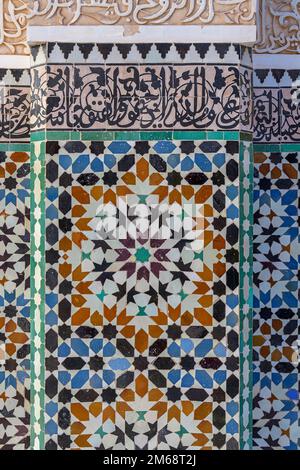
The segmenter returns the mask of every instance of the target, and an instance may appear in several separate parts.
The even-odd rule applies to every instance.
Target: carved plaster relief
[[[258,26],[258,41],[255,49],[257,53],[300,53],[300,0],[259,0],[259,12],[257,20]]]
[[[255,0],[116,0],[31,0],[0,0],[0,54],[25,54],[29,52],[26,43],[26,32],[27,24],[36,25],[123,25],[131,28],[149,24],[156,25],[168,24],[181,25],[210,25],[214,24],[235,25],[247,25],[255,23]]]
[[[101,24],[105,25],[124,24],[135,24],[139,25],[152,24],[246,24],[254,22],[255,3],[251,0],[149,0],[79,0],[59,1],[43,0],[35,3],[31,8],[32,24]]]
[[[29,49],[26,43],[26,33],[28,21],[29,9],[28,7],[29,1],[15,0],[0,0],[0,54],[29,54]]]

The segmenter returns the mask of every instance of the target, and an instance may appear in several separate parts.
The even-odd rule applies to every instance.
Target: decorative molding
[[[29,2],[18,0],[0,0],[0,54],[29,54],[26,38],[26,32],[28,20],[32,25],[50,26],[55,25],[107,25],[123,26],[120,30],[125,38],[139,35],[140,29],[149,24],[158,26],[162,24],[185,25],[249,25],[254,24],[255,2],[251,0],[231,0],[227,3],[223,0],[204,0],[200,3],[190,0],[185,0],[172,2],[173,8],[169,8],[170,2],[164,2],[164,7],[159,2],[152,0],[145,4],[139,5],[139,1],[123,1],[124,10],[119,6],[121,2],[112,2],[92,0],[87,2],[81,0],[59,1],[43,0],[39,2]],[[259,0],[259,11],[257,16],[258,32],[259,38],[255,48],[257,53],[297,53],[300,49],[300,0]],[[191,10],[195,15],[186,15]],[[166,6],[170,9],[164,14]],[[114,12],[120,12],[118,18]]]
[[[0,0],[0,54],[29,54],[27,39],[27,24],[44,27],[49,26],[87,25],[92,26],[114,27],[122,32],[121,37],[131,37],[139,34],[141,28],[148,25],[159,27],[161,25],[201,26],[210,25],[255,25],[255,16],[256,0],[168,0],[163,2],[156,0],[121,0],[117,1],[105,0],[42,0],[38,1],[28,0]]]
[[[253,279],[253,249],[252,245],[253,233],[253,204],[252,200],[253,188],[253,145],[252,141],[241,140],[240,145],[240,212],[239,216],[241,221],[240,228],[240,315],[240,388],[248,393],[241,393],[240,399],[241,403],[240,432],[241,450],[248,450],[252,448],[252,369],[253,368],[251,343],[252,337],[252,315],[253,311],[252,307]]]
[[[300,0],[259,0],[259,14],[257,15],[258,35],[258,41],[255,48],[257,53],[300,53]]]
[[[106,63],[113,64],[157,64],[184,63],[189,64],[193,63],[202,64],[238,64],[249,65],[252,69],[252,53],[251,49],[238,44],[220,43],[216,44],[194,43],[187,44],[179,43],[155,43],[122,44],[84,43],[80,44],[60,43],[55,42],[47,44],[47,64],[56,64],[60,63],[65,64],[102,64]],[[35,56],[37,53],[35,49],[32,53],[35,65]]]

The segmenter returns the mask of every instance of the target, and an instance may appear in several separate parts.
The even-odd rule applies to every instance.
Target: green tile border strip
[[[30,336],[31,378],[30,443],[31,449],[40,450],[44,448],[44,399],[45,377],[45,367],[44,363],[45,355],[44,347],[45,323],[45,142],[32,141],[31,146],[31,197],[30,220],[31,227],[30,240],[30,267],[31,289],[31,306],[30,310],[31,332]]]
[[[30,143],[0,143],[0,151],[17,151],[30,152]]]
[[[46,131],[33,131],[35,132],[31,132],[31,142],[40,141],[45,140],[46,138]]]
[[[240,283],[240,374],[240,446],[241,450],[251,450],[253,445],[252,439],[253,417],[252,405],[253,389],[253,360],[252,356],[253,334],[253,216],[254,161],[253,143],[249,141],[241,141],[240,146],[240,200],[239,204],[240,216],[240,239],[239,243],[240,259],[239,265]]]
[[[247,140],[252,141],[252,134],[240,132],[241,131],[203,131],[191,130],[169,131],[155,131],[151,130],[147,131],[74,131],[60,131],[52,130],[50,131],[35,131],[31,133],[31,141],[33,142],[43,140],[47,140],[51,141],[56,140],[61,140],[88,141],[97,140],[101,141],[124,140],[234,140],[232,141]]]
[[[254,143],[254,152],[299,152],[300,150],[300,142],[298,143],[281,143],[283,144],[275,143]]]

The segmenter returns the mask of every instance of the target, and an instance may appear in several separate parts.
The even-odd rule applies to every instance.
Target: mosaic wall
[[[299,78],[300,74],[296,56],[299,52],[299,1],[261,0],[258,21],[259,40],[255,47],[255,52],[262,55],[266,65],[258,67],[254,75],[254,130],[255,152],[254,205],[254,367],[253,437],[254,448],[261,449],[295,450],[300,448],[299,379],[299,258],[300,249],[299,224],[299,157],[300,145],[299,122]],[[280,61],[276,60],[276,54],[281,54]]]
[[[13,69],[9,70],[1,69],[1,108],[0,143],[0,295],[0,435],[1,449],[25,449],[29,447],[30,401],[29,387],[30,375],[30,237],[30,168],[28,108],[29,84],[29,75],[27,71]]]
[[[46,343],[46,389],[45,406],[46,414],[46,448],[61,448],[94,447],[127,449],[148,448],[237,448],[239,440],[239,322],[239,272],[238,268],[239,218],[238,196],[239,192],[239,143],[235,141],[194,141],[190,140],[128,141],[51,141],[46,144],[46,294],[45,331]],[[195,247],[189,239],[140,238],[102,239],[95,232],[99,205],[117,202],[118,197],[125,197],[129,206],[138,201],[152,200],[156,204],[202,205],[199,247]]]
[[[299,424],[300,420],[299,403],[299,257],[300,250],[299,225],[299,161],[298,88],[299,70],[263,69],[255,71],[254,89],[255,101],[255,142],[254,231],[254,402],[253,418],[254,447],[261,449],[281,449],[292,450],[299,449],[300,441]]]
[[[37,215],[32,222],[32,266],[35,282],[32,286],[32,401],[32,446],[37,449],[234,449],[251,447],[251,329],[251,223],[252,134],[243,132],[250,128],[252,116],[251,83],[251,55],[249,49],[228,45],[193,45],[183,48],[177,45],[114,47],[50,44],[47,49],[33,48],[32,89],[32,159],[34,195],[33,210]],[[139,204],[157,207],[179,207],[182,215],[192,207],[200,211],[194,217],[198,233],[196,241],[172,229],[166,236],[161,233],[115,236],[103,236],[101,229],[104,216],[101,211],[108,205],[118,209],[121,200],[129,208]],[[205,130],[190,130],[179,121],[167,131],[165,113],[195,121],[194,114],[199,107],[213,124]],[[202,103],[213,98],[206,109]]]
[[[108,4],[70,1],[67,6],[51,1],[29,2],[0,0],[0,54],[31,54],[31,86],[28,70],[0,68],[0,204],[0,367],[0,449],[249,449],[299,449],[299,207],[299,68],[288,59],[299,52],[299,1],[259,0],[257,53],[267,64],[256,68],[253,82],[251,50],[240,45],[219,43],[95,44],[52,43],[29,50],[26,40],[27,24],[67,25],[100,24],[121,25],[125,34],[136,33],[144,24],[227,25],[254,25],[255,2],[248,0],[225,2],[153,2],[146,6],[137,1]],[[103,207],[117,208],[109,220],[126,215],[131,228],[137,218],[129,210],[136,206],[179,207],[181,215],[172,221],[186,220],[190,205],[198,211],[192,219],[198,235],[196,241],[171,229],[166,236],[104,234]],[[167,221],[164,213],[157,219]]]

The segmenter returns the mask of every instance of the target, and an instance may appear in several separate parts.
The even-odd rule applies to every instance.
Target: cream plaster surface
[[[164,26],[146,26],[136,29],[128,31],[121,26],[115,26],[102,28],[101,26],[75,26],[68,28],[61,26],[54,27],[50,26],[29,26],[28,31],[28,43],[32,45],[47,42],[74,42],[75,37],[77,43],[95,42],[104,43],[150,43],[155,42],[162,43],[172,43],[176,42],[185,43],[241,43],[249,45],[254,44],[256,37],[256,26],[243,26],[233,25],[229,28],[219,25],[201,27],[192,25],[188,28],[178,25],[168,29]]]

